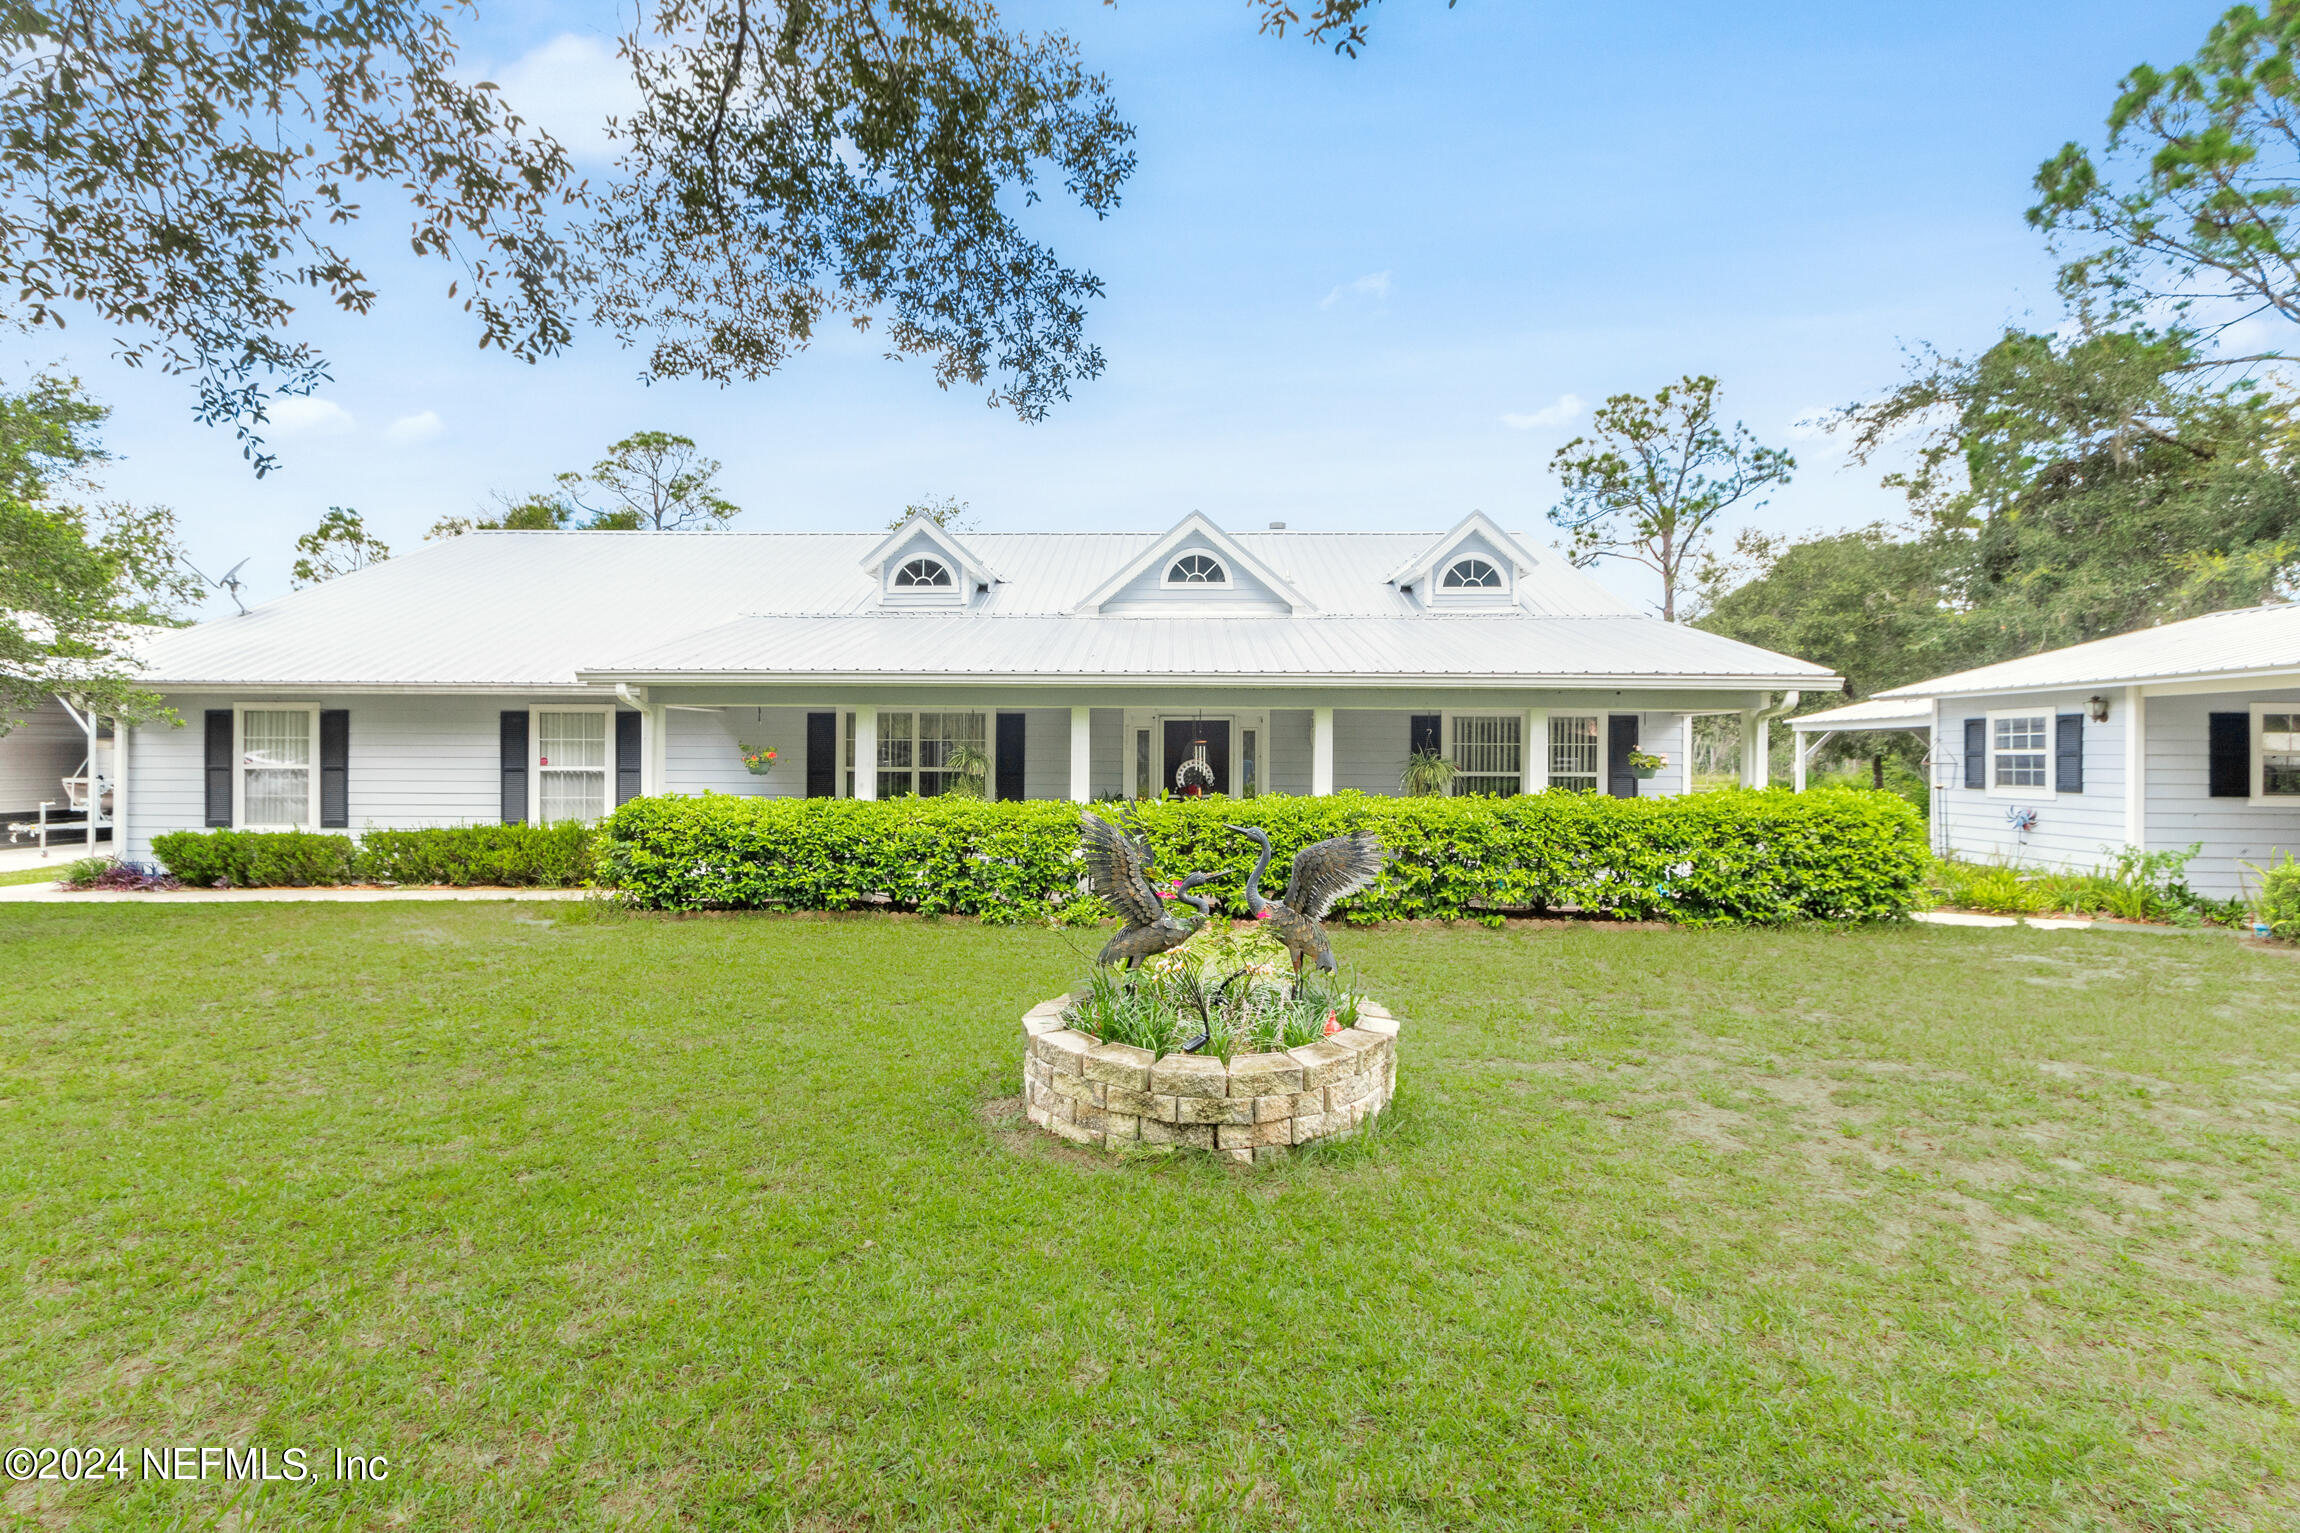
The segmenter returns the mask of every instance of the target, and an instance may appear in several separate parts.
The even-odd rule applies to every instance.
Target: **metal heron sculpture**
[[[1295,854],[1283,898],[1274,901],[1262,896],[1259,886],[1273,856],[1268,834],[1260,828],[1231,825],[1227,828],[1256,842],[1261,852],[1243,892],[1248,911],[1255,919],[1268,921],[1275,935],[1293,956],[1297,993],[1306,964],[1331,974],[1337,967],[1322,922],[1339,900],[1374,883],[1389,856],[1371,832],[1359,832],[1310,844]]]
[[[1117,826],[1089,812],[1083,814],[1081,836],[1089,887],[1117,910],[1125,925],[1098,954],[1097,964],[1123,963],[1131,970],[1147,959],[1180,946],[1192,936],[1210,913],[1209,902],[1188,892],[1215,879],[1218,875],[1196,872],[1179,881],[1175,897],[1200,912],[1196,921],[1169,913],[1150,877],[1156,859],[1146,842],[1127,837]]]

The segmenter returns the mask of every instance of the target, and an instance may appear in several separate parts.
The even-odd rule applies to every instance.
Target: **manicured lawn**
[[[1761,932],[1388,930],[1340,940],[1405,1024],[1397,1100],[1379,1136],[1273,1169],[1117,1162],[1036,1139],[1018,1124],[1019,1011],[1072,980],[1092,935],[881,918],[617,918],[580,907],[416,905],[0,908],[0,1439],[21,1444],[257,1445],[389,1455],[383,1484],[266,1485],[237,1507],[243,1527],[2274,1529],[2300,1515],[2300,960],[2213,934],[1935,930]],[[148,1528],[224,1506],[224,1487],[131,1481],[68,1489],[0,1484],[0,1503],[29,1527]]]
[[[55,881],[70,863],[71,859],[58,858],[36,867],[0,870],[0,886],[5,886]]]

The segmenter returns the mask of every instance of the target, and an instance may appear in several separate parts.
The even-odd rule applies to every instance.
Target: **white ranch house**
[[[1799,776],[1813,741],[1841,730],[1913,729],[1930,732],[1934,848],[1968,859],[2080,870],[2104,864],[2126,847],[2155,852],[2200,847],[2186,874],[2193,888],[2219,897],[2236,896],[2258,881],[2250,870],[2300,851],[2300,603],[2216,613],[1881,692],[1860,704],[1797,718]]]
[[[881,534],[485,532],[457,538],[236,615],[151,639],[144,673],[183,720],[123,732],[117,843],[128,857],[146,857],[155,833],[201,826],[370,828],[596,818],[627,797],[661,792],[878,797],[944,791],[960,747],[983,753],[994,797],[1078,800],[1156,795],[1194,758],[1222,793],[1396,792],[1410,751],[1440,747],[1458,764],[1457,791],[1682,792],[1692,714],[1740,712],[1757,739],[1794,690],[1837,686],[1825,669],[1635,612],[1548,550],[1536,552],[1476,514],[1446,533],[1228,532],[1195,513],[1164,534],[1039,533],[954,535],[922,518]],[[1666,769],[1641,782],[1627,760],[1634,747],[1667,757]],[[769,748],[780,760],[762,776],[743,758]]]

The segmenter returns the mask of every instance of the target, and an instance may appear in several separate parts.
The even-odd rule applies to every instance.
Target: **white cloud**
[[[1391,288],[1391,271],[1385,270],[1362,276],[1348,283],[1335,286],[1320,302],[1319,308],[1330,308],[1347,299],[1367,299],[1378,302],[1388,298]]]
[[[1577,418],[1583,407],[1583,401],[1576,394],[1566,393],[1561,395],[1551,404],[1529,413],[1504,413],[1501,418],[1504,424],[1515,430],[1525,430],[1563,425]]]
[[[386,439],[394,444],[407,445],[429,440],[439,435],[443,429],[443,424],[436,411],[427,410],[402,417],[393,422],[385,432]]]
[[[576,159],[605,160],[615,149],[605,127],[610,116],[628,119],[640,101],[627,62],[616,57],[612,43],[592,36],[564,32],[495,72],[491,78],[519,115],[553,135]]]
[[[355,425],[354,416],[332,401],[311,396],[291,396],[271,400],[265,408],[270,425],[280,434],[340,435],[351,431]]]

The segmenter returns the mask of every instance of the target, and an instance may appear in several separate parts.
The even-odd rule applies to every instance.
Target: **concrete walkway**
[[[46,883],[0,886],[0,903],[136,903],[159,905],[198,903],[359,903],[397,901],[563,901],[584,899],[596,891],[573,889],[404,887],[213,889],[189,889],[161,892],[123,891],[68,891]]]

